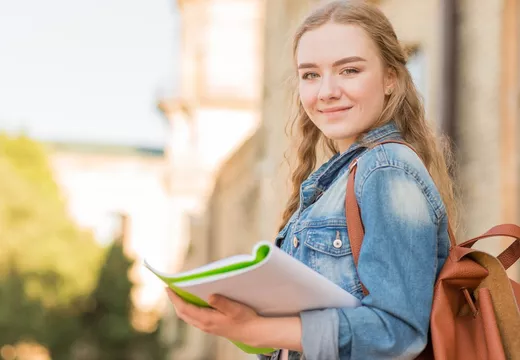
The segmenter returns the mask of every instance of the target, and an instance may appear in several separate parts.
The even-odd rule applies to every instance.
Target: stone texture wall
[[[209,247],[208,253],[211,261],[225,257],[238,254],[250,254],[254,243],[262,239],[259,231],[260,187],[259,147],[261,138],[259,132],[248,139],[242,146],[220,169],[212,195],[209,200],[204,221],[209,225],[206,240]],[[254,357],[245,354],[229,341],[225,339],[215,339],[213,351],[214,359],[253,359]],[[193,249],[195,254],[197,249]]]
[[[463,205],[462,218],[468,237],[476,236],[501,221],[500,214],[500,103],[501,29],[502,1],[487,1],[477,6],[471,0],[460,1],[461,8],[459,27],[460,31],[459,74],[457,128],[456,127],[458,141],[460,180],[462,187]]]

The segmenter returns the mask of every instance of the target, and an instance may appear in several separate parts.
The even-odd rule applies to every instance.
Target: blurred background
[[[179,321],[166,301],[162,283],[141,265],[144,258],[162,271],[175,272],[237,253],[249,253],[254,242],[274,237],[289,190],[288,169],[283,156],[289,144],[285,131],[290,93],[287,77],[291,74],[291,35],[306,12],[321,1],[299,0],[74,0],[0,0],[0,360],[252,359],[228,341],[209,336]],[[457,232],[459,242],[471,238],[500,223],[520,223],[520,47],[520,0],[373,0],[389,17],[410,55],[408,66],[425,102],[427,114],[438,131],[450,136],[458,166],[455,173],[461,190],[461,225]],[[497,255],[511,240],[501,239],[478,246]],[[509,269],[510,277],[520,280],[519,266]]]

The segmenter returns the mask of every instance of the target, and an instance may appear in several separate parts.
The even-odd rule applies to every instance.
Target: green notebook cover
[[[177,283],[185,281],[209,277],[221,274],[228,273],[253,266],[263,261],[269,253],[270,249],[269,245],[262,245],[257,248],[254,259],[250,261],[243,261],[231,264],[225,265],[221,267],[183,276],[165,276],[156,272],[156,271],[145,262],[145,266],[164,282],[178,295],[186,301],[192,304],[203,307],[210,307],[208,303],[196,296],[176,286]],[[270,348],[256,348],[243,343],[229,340],[243,351],[250,354],[266,354],[274,351],[276,349]]]

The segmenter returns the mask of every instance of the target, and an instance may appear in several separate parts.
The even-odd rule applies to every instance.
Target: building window
[[[214,99],[218,98],[223,99],[253,99],[258,96],[262,56],[260,52],[261,38],[259,9],[258,2],[245,2],[241,0],[226,0],[212,3],[209,9],[209,19],[205,29],[206,37],[203,45],[203,53],[202,80],[200,88],[202,97]]]

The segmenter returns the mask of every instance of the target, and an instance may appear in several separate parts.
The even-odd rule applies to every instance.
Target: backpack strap
[[[358,265],[359,256],[365,232],[361,217],[360,209],[355,194],[355,177],[357,169],[357,164],[361,156],[352,161],[352,162],[349,166],[349,172],[347,184],[345,203],[347,227],[348,235],[356,268]],[[396,143],[404,145],[408,147],[416,153],[415,149],[409,144],[405,142],[397,140],[385,140],[374,145],[374,147],[387,143]],[[455,238],[451,227],[448,223],[448,229],[451,246],[452,247],[456,246]],[[368,295],[368,291],[362,283],[363,292],[365,296]]]
[[[515,238],[515,241],[505,250],[501,254],[497,256],[498,259],[502,264],[505,270],[506,270],[516,262],[520,257],[520,227],[514,224],[502,224],[496,226],[492,228],[482,235],[469,240],[459,245],[461,247],[465,247],[470,248],[479,240],[491,237],[501,236],[505,236]]]

